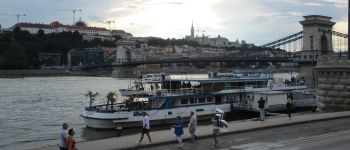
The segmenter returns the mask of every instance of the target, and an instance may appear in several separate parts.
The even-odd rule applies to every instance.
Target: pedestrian
[[[265,115],[265,100],[261,97],[259,101],[258,100],[260,115],[260,120],[263,121],[264,121]]]
[[[62,125],[62,129],[60,133],[60,142],[59,146],[60,150],[68,150],[68,137],[69,135],[67,129],[68,129],[68,125],[67,123],[63,123]]]
[[[75,132],[73,128],[72,128],[68,130],[68,135],[69,133],[68,140],[68,150],[77,150],[76,146],[76,142],[74,138]]]
[[[288,99],[287,103],[286,104],[286,108],[289,119],[291,119],[291,114],[292,104],[291,99]]]
[[[150,123],[148,115],[146,112],[143,112],[143,118],[144,116],[143,120],[142,133],[140,138],[139,141],[135,142],[137,143],[138,143],[138,144],[142,142],[144,135],[145,134],[146,134],[149,140],[149,144],[153,143],[152,142],[151,137],[149,133],[150,129]]]
[[[214,146],[217,146],[219,143],[218,139],[217,138],[217,137],[220,133],[220,118],[218,117],[222,116],[220,114],[216,114],[212,119],[211,121],[213,124],[213,134]]]
[[[190,141],[191,143],[195,143],[194,142],[196,136],[195,133],[197,126],[197,118],[193,111],[190,112],[191,119],[190,117],[189,128],[189,133],[191,134],[191,138]]]
[[[174,132],[176,136],[178,142],[178,146],[176,147],[183,147],[182,137],[183,133],[183,121],[181,117],[182,116],[177,116],[177,120],[175,125],[171,126],[176,129],[175,130]]]

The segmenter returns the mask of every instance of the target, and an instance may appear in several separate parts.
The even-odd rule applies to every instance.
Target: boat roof
[[[252,92],[256,94],[270,95],[276,94],[280,94],[291,93],[287,91],[263,91],[259,92]]]
[[[272,70],[260,69],[245,69],[241,70],[235,70],[232,72],[237,73],[273,73],[273,71]]]
[[[153,84],[157,83],[161,83],[164,81],[136,81],[138,80],[134,81],[134,83],[147,84]]]
[[[268,78],[254,77],[246,78],[243,77],[239,78],[209,78],[193,79],[167,79],[162,81],[165,82],[191,82],[208,83],[212,83],[229,82],[233,82],[250,81],[262,81],[271,80],[274,78]]]

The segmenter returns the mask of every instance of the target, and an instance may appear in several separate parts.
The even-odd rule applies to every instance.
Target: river
[[[84,107],[88,105],[88,99],[84,94],[90,90],[99,93],[99,97],[96,103],[102,103],[107,92],[112,91],[116,92],[121,88],[127,88],[131,82],[131,79],[123,79],[104,77],[30,77],[26,78],[0,78],[0,150],[26,149],[38,147],[42,147],[48,145],[55,145],[59,143],[59,133],[63,122],[67,122],[70,126],[76,130],[76,140],[83,141],[103,138],[117,136],[117,131],[96,131],[85,127],[83,120],[79,115]],[[206,77],[206,75],[176,75],[171,78],[183,78]],[[131,130],[129,134],[138,132],[138,130]],[[289,77],[285,74],[280,74],[281,77]]]

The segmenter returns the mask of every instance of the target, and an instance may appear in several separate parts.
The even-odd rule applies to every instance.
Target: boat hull
[[[113,120],[107,119],[103,119],[93,118],[83,117],[87,127],[95,129],[116,129],[116,127],[114,123],[113,124]]]
[[[196,113],[198,121],[204,120],[208,120],[212,118],[216,112],[215,109],[220,109],[227,113],[231,111],[231,104],[222,104],[220,105],[200,106],[196,106],[179,108],[158,110],[151,110],[145,111],[149,114],[151,126],[155,126],[169,124],[174,124],[177,116],[181,116],[186,123],[190,117],[189,115],[192,110]],[[142,126],[142,122],[143,116],[141,115],[134,116],[136,112],[139,114],[143,111],[123,111],[112,113],[93,112],[85,110],[81,116],[83,117],[87,127],[97,129],[115,129],[119,127],[124,128],[133,128]],[[172,112],[171,116],[168,112]]]

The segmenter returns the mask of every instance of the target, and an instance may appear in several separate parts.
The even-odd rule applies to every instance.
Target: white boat
[[[137,82],[148,83],[156,82],[160,82],[164,80],[170,79],[170,76],[164,73],[155,73],[157,74],[152,74],[140,75],[136,80]]]
[[[161,88],[161,84],[163,80],[169,80],[170,78],[170,76],[164,73],[156,73],[158,74],[153,74],[139,75],[135,80],[133,84],[129,88],[125,89],[120,89],[119,91],[122,97],[123,96],[144,95],[151,95],[155,94],[155,90]]]
[[[139,127],[143,117],[141,112],[146,112],[149,114],[151,125],[157,125],[174,123],[176,116],[182,116],[186,121],[189,117],[191,110],[197,115],[198,120],[202,120],[211,119],[216,112],[216,109],[221,109],[224,113],[228,113],[235,109],[245,109],[257,111],[258,109],[255,103],[258,98],[262,97],[262,93],[287,93],[296,90],[305,90],[306,86],[286,85],[275,82],[272,76],[273,74],[268,72],[271,76],[261,76],[251,74],[248,76],[225,78],[187,79],[166,79],[156,83],[162,88],[154,88],[152,91],[153,94],[129,94],[124,104],[115,105],[109,109],[102,105],[90,107],[86,107],[81,115],[85,120],[88,127],[102,129],[113,129],[117,127],[129,128],[132,127]],[[267,108],[271,105],[279,105],[286,104],[284,100],[278,101],[274,101],[267,96],[263,97],[267,100]]]

